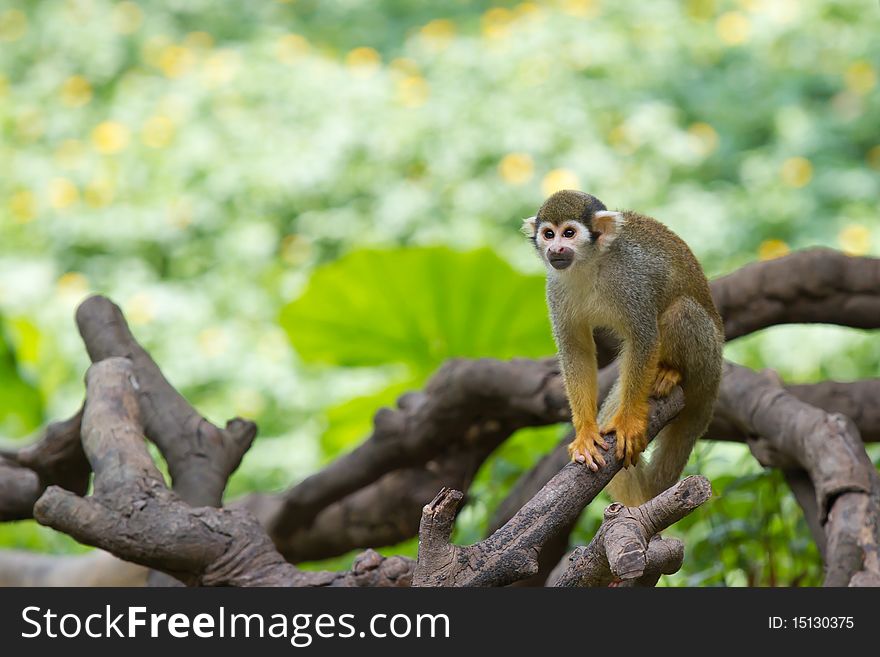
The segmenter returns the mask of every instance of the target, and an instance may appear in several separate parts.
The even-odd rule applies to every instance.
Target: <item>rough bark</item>
[[[775,375],[758,373],[726,362],[722,388],[716,413],[738,426],[749,437],[748,444],[755,457],[765,466],[805,471],[815,492],[815,512],[825,533],[825,585],[836,586],[880,581],[880,477],[867,455],[855,424],[843,415],[827,412],[801,401],[783,388]]]
[[[112,357],[123,357],[131,360],[138,382],[137,399],[145,433],[157,446],[167,462],[174,489],[183,500],[195,506],[220,506],[228,477],[237,467],[256,435],[256,424],[238,417],[229,421],[223,430],[200,415],[166,379],[155,362],[133,337],[121,311],[113,302],[103,296],[93,296],[83,302],[77,310],[76,321],[91,361],[96,362]]]
[[[305,586],[407,584],[410,564],[402,558],[385,559],[368,553],[351,573],[300,572],[277,552],[255,518],[243,511],[190,506],[166,487],[145,447],[136,390],[139,386],[131,361],[124,358],[109,358],[92,365],[87,375],[87,399],[82,424],[82,445],[95,474],[94,494],[86,499],[54,485],[47,489],[33,508],[37,521],[68,533],[81,542],[102,548],[126,560],[162,571],[191,585],[269,586]]]
[[[604,586],[625,581],[633,582],[646,576],[648,581],[656,582],[655,575],[675,573],[682,564],[683,545],[671,539],[652,543],[656,535],[688,514],[710,498],[711,492],[709,481],[700,475],[686,478],[644,504],[633,508],[614,503],[605,509],[603,523],[588,546],[575,549],[569,560],[568,566],[555,582],[555,586]]]
[[[610,446],[606,457],[606,465],[595,472],[578,463],[569,463],[504,525],[487,538],[472,546],[457,546],[449,543],[455,514],[463,497],[461,492],[445,488],[424,508],[419,533],[419,558],[413,578],[413,586],[503,586],[535,574],[538,569],[538,555],[545,544],[576,518],[590,501],[602,490],[622,466],[614,453],[615,435],[609,434],[606,438]],[[650,439],[683,408],[683,395],[677,387],[667,399],[653,400],[648,430]]]
[[[728,275],[712,281],[711,288],[714,301],[724,321],[726,338],[730,340],[773,325],[797,323],[826,323],[857,328],[877,328],[880,315],[880,259],[848,256],[834,250],[818,248],[800,251],[781,258],[749,264]]]
[[[78,494],[84,494],[89,485],[90,467],[80,445],[80,425],[82,414],[81,410],[71,418],[48,425],[40,439],[34,443],[21,448],[0,450],[0,521],[27,519],[31,518],[33,505],[48,485],[57,485]]]
[[[517,428],[545,423],[548,416],[562,422],[570,413],[555,358],[541,361],[515,360],[507,362],[487,359],[471,360],[456,359],[446,363],[430,381],[423,392],[402,396],[396,410],[382,409],[376,414],[373,434],[359,446],[285,493],[281,509],[270,527],[270,533],[280,541],[290,537],[298,529],[307,528],[322,509],[373,482],[392,470],[425,464],[455,444],[481,443],[499,444]]]

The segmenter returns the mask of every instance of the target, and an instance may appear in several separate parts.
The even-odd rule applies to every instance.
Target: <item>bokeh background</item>
[[[44,422],[67,417],[81,404],[87,360],[71,316],[79,300],[96,291],[112,297],[171,381],[214,423],[240,413],[259,422],[260,436],[230,484],[229,495],[283,489],[351,447],[368,432],[374,410],[419,385],[449,356],[539,356],[552,353],[540,266],[517,227],[554,190],[575,187],[594,193],[613,208],[634,208],[662,219],[688,241],[711,277],[801,248],[822,244],[860,255],[880,252],[880,135],[878,123],[879,8],[876,3],[755,0],[489,2],[476,0],[255,0],[237,3],[197,0],[0,0],[0,434],[6,442],[26,441]],[[689,548],[683,571],[665,582],[672,585],[817,584],[821,565],[798,508],[778,473],[763,471],[743,446],[702,442],[688,467],[712,478],[717,497],[673,529]],[[755,368],[771,367],[792,383],[878,375],[880,341],[865,332],[828,326],[773,328],[728,345],[726,357]],[[558,441],[564,426],[520,432],[484,465],[458,523],[457,541],[479,539],[491,511],[519,474]],[[0,546],[69,553],[86,549],[63,536],[26,521],[0,526]],[[587,541],[600,520],[601,500],[585,514],[573,539]],[[415,555],[416,542],[386,548],[385,552]],[[352,556],[344,555],[314,567],[342,567]]]

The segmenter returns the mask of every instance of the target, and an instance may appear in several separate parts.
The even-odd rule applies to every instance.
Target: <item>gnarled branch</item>
[[[82,425],[83,448],[95,474],[94,495],[87,499],[55,486],[49,487],[34,506],[36,520],[65,532],[84,543],[98,546],[124,559],[160,570],[192,585],[273,586],[318,586],[356,584],[364,581],[406,583],[409,564],[400,558],[385,559],[366,556],[360,573],[301,572],[282,558],[254,517],[242,511],[190,506],[167,488],[144,446],[136,392],[138,383],[130,360],[110,357],[91,366],[87,375],[87,399]]]
[[[711,486],[706,478],[691,475],[644,504],[633,508],[614,503],[605,510],[603,522],[594,538],[588,546],[575,549],[570,558],[568,566],[555,582],[555,586],[603,586],[622,581],[633,582],[644,577],[656,583],[655,575],[675,573],[682,564],[683,544],[674,540],[654,540],[658,533],[676,522],[705,502],[711,496]]]
[[[419,533],[420,541],[419,559],[413,578],[413,586],[502,586],[533,575],[538,569],[537,556],[544,545],[581,513],[584,508],[607,484],[622,466],[615,453],[616,436],[609,434],[606,439],[610,446],[605,458],[607,464],[596,472],[578,463],[569,463],[504,525],[486,539],[470,546],[457,546],[449,543],[454,516],[462,497],[461,492],[444,489],[424,509]],[[683,408],[683,396],[679,387],[663,400],[653,400],[647,435],[651,439]]]

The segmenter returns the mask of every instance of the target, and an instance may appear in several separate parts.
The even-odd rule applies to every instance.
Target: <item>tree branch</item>
[[[727,362],[716,412],[738,426],[749,437],[748,445],[761,464],[786,470],[800,469],[806,472],[814,488],[818,521],[825,530],[826,585],[838,586],[867,581],[880,582],[880,477],[866,453],[857,428],[848,418],[836,413],[829,413],[801,401],[782,387],[776,376],[769,373],[760,374]]]
[[[498,361],[489,359],[471,360],[456,359],[447,362],[431,379],[423,392],[403,396],[398,403],[398,410],[382,409],[376,414],[373,433],[364,443],[285,493],[282,507],[270,528],[270,533],[283,542],[298,529],[307,528],[322,509],[373,482],[392,470],[423,464],[440,455],[454,443],[468,444],[476,442],[500,444],[517,428],[546,423],[548,416],[557,422],[565,420],[570,413],[555,359]]]
[[[711,495],[711,487],[708,480],[700,476],[692,476],[684,479],[643,505],[633,508],[614,503],[605,510],[603,522],[594,538],[588,546],[575,549],[569,560],[568,566],[556,582],[555,586],[569,587],[578,586],[607,586],[615,582],[637,580],[650,572],[649,578],[677,571],[682,562],[683,548],[678,540],[652,542],[656,534],[673,524],[705,502]]]
[[[453,519],[461,499],[461,493],[444,489],[431,503],[424,507],[419,534],[420,540],[419,560],[413,578],[413,586],[503,586],[534,574],[538,568],[537,556],[545,544],[580,514],[585,506],[602,490],[621,467],[614,451],[616,437],[610,433],[606,439],[610,446],[605,458],[607,464],[596,472],[579,463],[569,463],[501,528],[479,543],[465,547],[449,544]],[[683,395],[677,387],[670,396],[661,400],[653,400],[647,433],[651,439],[683,408]]]
[[[80,426],[82,414],[81,409],[71,418],[47,426],[42,437],[34,443],[18,449],[0,449],[0,521],[27,519],[32,517],[33,505],[48,485],[57,485],[78,494],[84,494],[89,486],[90,467],[82,450],[80,439]]]
[[[182,499],[194,506],[220,506],[228,478],[237,467],[256,435],[256,424],[238,417],[230,421],[222,430],[200,415],[166,379],[155,362],[133,337],[121,311],[113,302],[103,296],[93,296],[83,302],[77,310],[76,321],[90,358],[96,362],[112,357],[125,357],[132,362],[139,386],[137,398],[146,435],[160,450],[167,463],[175,489]]]
[[[848,256],[834,250],[818,248],[799,251],[781,258],[749,264],[728,275],[712,281],[711,290],[717,308],[724,320],[726,340],[731,340],[773,325],[797,323],[826,323],[857,328],[878,328],[880,323],[880,259]]]
[[[95,545],[129,561],[152,567],[193,585],[270,586],[312,586],[343,585],[383,581],[404,583],[409,566],[406,560],[365,557],[361,573],[301,572],[282,558],[255,519],[247,513],[206,507],[192,508],[167,488],[144,446],[135,389],[139,386],[130,360],[112,357],[92,365],[86,377],[87,399],[82,425],[83,448],[95,474],[94,495],[86,499],[55,486],[49,487],[34,506],[36,520],[65,532],[88,545]]]

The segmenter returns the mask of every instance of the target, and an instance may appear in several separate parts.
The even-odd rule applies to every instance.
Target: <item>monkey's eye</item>
[[[554,233],[552,230],[548,229],[544,231],[543,235],[545,239],[549,240],[554,238]]]
[[[572,238],[575,234],[575,230],[571,228],[568,228],[564,230],[563,235],[565,238]]]

